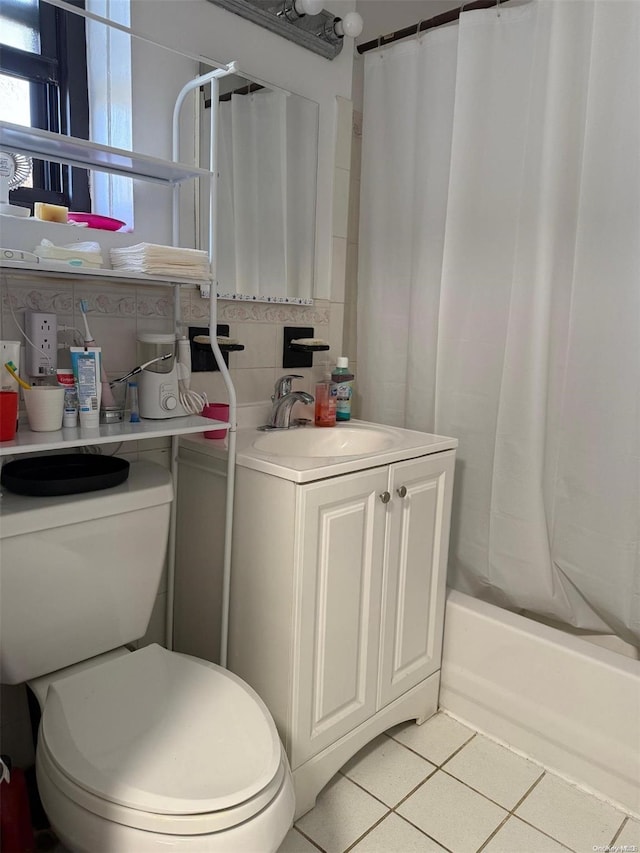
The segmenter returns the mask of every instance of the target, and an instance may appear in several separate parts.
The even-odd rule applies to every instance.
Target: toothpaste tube
[[[78,398],[73,370],[57,368],[57,377],[58,385],[64,389],[63,427],[76,427],[78,419]]]
[[[80,423],[80,427],[99,427],[99,412],[101,392],[101,372],[100,363],[102,350],[98,347],[70,347],[72,365],[77,389]]]

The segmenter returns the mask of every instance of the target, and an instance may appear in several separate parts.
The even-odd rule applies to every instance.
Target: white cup
[[[61,429],[64,405],[64,388],[52,386],[36,386],[24,391],[24,397],[30,429],[34,431],[53,431]]]

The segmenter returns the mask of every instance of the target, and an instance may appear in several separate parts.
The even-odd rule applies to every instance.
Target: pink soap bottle
[[[337,400],[336,391],[336,387],[329,377],[325,380],[316,384],[315,389],[315,425],[319,427],[333,427],[336,423],[336,404]]]

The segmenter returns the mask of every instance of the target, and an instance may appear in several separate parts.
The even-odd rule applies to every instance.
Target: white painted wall
[[[357,0],[356,9],[364,19],[364,26],[362,34],[358,37],[357,42],[361,43],[374,39],[383,34],[388,34],[440,14],[445,11],[462,5],[462,0]]]

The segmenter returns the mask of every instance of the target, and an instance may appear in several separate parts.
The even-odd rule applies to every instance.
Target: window
[[[89,138],[89,108],[88,103],[85,23],[82,17],[50,5],[42,0],[0,0],[0,119],[82,138]],[[34,160],[32,176],[28,184],[12,191],[9,198],[12,203],[32,207],[35,201],[46,201],[65,205],[74,210],[90,211],[89,179],[86,171],[55,163]],[[74,5],[84,8],[84,0],[68,0]]]

